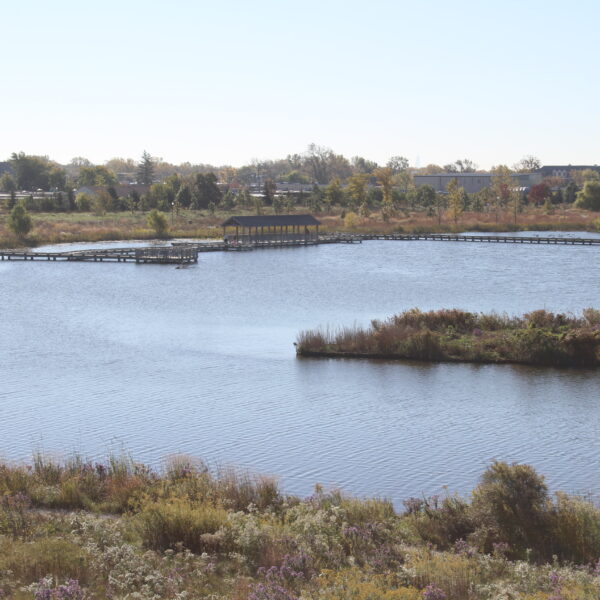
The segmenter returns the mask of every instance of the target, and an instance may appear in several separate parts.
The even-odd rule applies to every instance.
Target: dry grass
[[[367,217],[359,217],[357,226],[349,229],[345,225],[339,209],[329,214],[321,213],[317,216],[323,224],[324,231],[351,231],[360,233],[425,232],[434,232],[438,233],[470,231],[501,232],[522,230],[541,231],[600,231],[600,214],[584,210],[565,205],[556,208],[552,214],[548,214],[543,208],[527,207],[519,214],[515,226],[513,214],[502,213],[497,221],[495,213],[464,212],[456,223],[444,215],[440,222],[437,216],[428,216],[425,211],[400,211],[386,222],[378,211]]]
[[[329,213],[315,213],[321,222],[323,232],[344,231],[363,233],[423,232],[498,231],[531,230],[600,231],[600,221],[598,213],[577,209],[570,206],[556,208],[553,214],[548,214],[541,208],[527,207],[518,217],[516,227],[511,214],[501,214],[498,222],[494,213],[463,213],[456,224],[444,217],[440,223],[436,216],[429,216],[423,211],[400,211],[386,222],[378,211],[367,217],[359,217],[354,227],[346,227],[342,215],[346,213],[338,206]],[[0,247],[9,248],[25,245],[34,246],[51,243],[88,242],[136,239],[155,239],[157,234],[147,226],[145,212],[128,213],[124,212],[99,215],[92,213],[32,213],[34,229],[24,242],[15,237],[6,227],[7,213],[0,212]],[[233,214],[252,214],[247,210],[236,208],[229,212],[218,211],[213,215],[200,211],[181,211],[179,215],[169,219],[168,237],[195,238],[218,238],[223,234],[219,224]],[[305,207],[297,206],[296,214],[310,211]],[[265,208],[263,213],[268,214],[271,209]]]

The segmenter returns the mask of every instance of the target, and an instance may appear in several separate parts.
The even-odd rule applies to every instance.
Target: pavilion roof
[[[245,216],[233,216],[222,223],[222,227],[232,226],[247,227],[308,226],[320,225],[320,223],[314,216],[307,214],[288,214],[286,215],[267,215]]]

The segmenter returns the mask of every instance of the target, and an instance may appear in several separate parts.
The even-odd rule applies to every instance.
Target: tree
[[[263,192],[265,204],[269,206],[274,204],[275,196],[277,187],[275,183],[272,179],[267,179],[264,184],[263,188]]]
[[[156,232],[157,236],[161,237],[165,235],[168,230],[168,222],[167,218],[164,213],[161,212],[156,209],[150,211],[147,217],[147,222],[148,226],[152,228]]]
[[[464,188],[460,186],[457,179],[453,178],[448,184],[446,189],[448,196],[449,213],[455,225],[457,225],[459,216],[461,215],[464,209]]]
[[[425,208],[429,209],[433,207],[436,201],[436,193],[434,188],[430,185],[426,184],[418,188],[416,196],[416,200],[419,205]]]
[[[351,205],[354,208],[363,204],[366,199],[366,193],[367,183],[369,179],[369,175],[365,173],[355,173],[348,181],[347,190]]]
[[[435,205],[435,212],[437,216],[438,220],[438,225],[441,225],[443,212],[446,206],[446,198],[444,194],[440,193],[435,193],[434,199]]]
[[[570,181],[565,188],[564,195],[564,201],[569,204],[573,204],[575,202],[578,190],[578,186],[572,181]]]
[[[529,155],[522,158],[519,162],[514,165],[514,170],[520,173],[524,173],[538,171],[541,167],[541,161],[536,157],[532,155]]]
[[[477,169],[477,165],[471,160],[467,158],[459,159],[455,161],[456,166],[457,165],[459,172],[464,173],[474,173]]]
[[[575,204],[576,208],[581,208],[593,211],[600,211],[600,181],[586,181],[582,191],[578,192]]]
[[[4,173],[0,178],[0,191],[4,193],[10,193],[16,191],[17,187],[15,182],[12,176],[8,173]]]
[[[137,175],[138,183],[145,185],[151,185],[153,181],[154,177],[154,161],[150,154],[146,151],[144,151],[141,160],[138,164],[137,171]]]
[[[351,162],[354,172],[354,173],[371,174],[374,170],[378,168],[378,163],[374,162],[359,156],[353,157]]]
[[[329,179],[329,163],[333,154],[332,150],[328,148],[316,145],[313,142],[308,148],[304,155],[304,161],[315,182],[323,184],[327,183]]]
[[[409,167],[409,163],[408,159],[402,156],[394,156],[389,159],[385,167],[392,169],[393,174],[396,175],[401,172],[406,171]]]
[[[213,172],[205,174],[197,173],[193,183],[192,194],[192,207],[195,209],[207,209],[212,202],[215,206],[220,203],[222,194],[217,185],[217,178]]]
[[[435,164],[428,164],[428,165],[418,170],[418,173],[422,175],[430,175],[444,173],[444,168],[439,165]]]
[[[177,193],[175,201],[176,201],[177,205],[187,209],[191,206],[192,197],[189,186],[184,184],[179,189]]]
[[[330,206],[337,204],[342,205],[344,200],[344,193],[342,189],[340,180],[338,178],[334,178],[327,187],[325,191],[325,202]]]
[[[382,168],[377,168],[373,173],[377,180],[381,185],[383,197],[383,204],[389,208],[392,206],[392,193],[393,171],[391,167],[386,167]]]
[[[578,187],[582,187],[586,181],[595,181],[600,180],[600,174],[596,171],[592,169],[585,169],[581,170],[574,170],[570,171],[570,178]]]
[[[129,202],[130,208],[132,213],[138,210],[141,200],[139,193],[135,189],[130,193],[129,198]]]
[[[18,189],[25,190],[34,190],[39,189],[48,190],[49,186],[49,177],[50,165],[47,157],[29,156],[22,152],[12,154],[10,161]]]
[[[54,190],[62,190],[66,189],[67,175],[65,170],[58,167],[54,167],[49,170],[48,181],[49,187]]]
[[[491,187],[493,193],[492,196],[492,203],[494,207],[496,216],[496,223],[499,219],[499,213],[508,205],[511,198],[511,192],[514,186],[513,175],[512,171],[506,165],[501,165],[492,168]]]
[[[114,173],[105,167],[103,166],[91,166],[87,167],[85,166],[80,169],[77,181],[79,186],[113,186],[117,184],[117,179]]]
[[[464,159],[457,159],[454,163],[448,164],[444,166],[444,171],[451,173],[471,173],[476,171],[477,165],[471,160],[466,158]]]
[[[21,238],[28,234],[31,230],[33,225],[32,220],[25,207],[18,203],[12,210],[8,218],[7,224],[10,230],[20,238]]]
[[[528,196],[529,202],[537,206],[543,204],[551,195],[551,189],[546,183],[542,182],[542,183],[535,185],[530,188]]]
[[[310,183],[309,178],[298,170],[291,170],[288,174],[284,176],[284,180],[285,180],[289,183],[306,184]]]

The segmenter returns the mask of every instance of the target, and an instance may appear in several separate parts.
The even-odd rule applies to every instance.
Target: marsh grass
[[[550,366],[574,366],[595,367],[599,364],[600,336],[600,310],[589,308],[580,317],[537,310],[519,317],[496,314],[481,314],[452,309],[424,312],[417,309],[411,309],[383,321],[373,320],[369,329],[357,326],[335,329],[327,328],[300,332],[296,341],[297,354],[308,356],[345,356],[411,359],[433,361],[455,361],[500,363],[509,362]]]

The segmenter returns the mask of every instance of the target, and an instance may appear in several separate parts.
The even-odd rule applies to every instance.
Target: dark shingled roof
[[[232,226],[247,227],[299,226],[309,226],[320,225],[319,221],[311,215],[307,214],[301,215],[269,215],[247,216],[235,216],[231,217],[222,223],[222,227]]]

